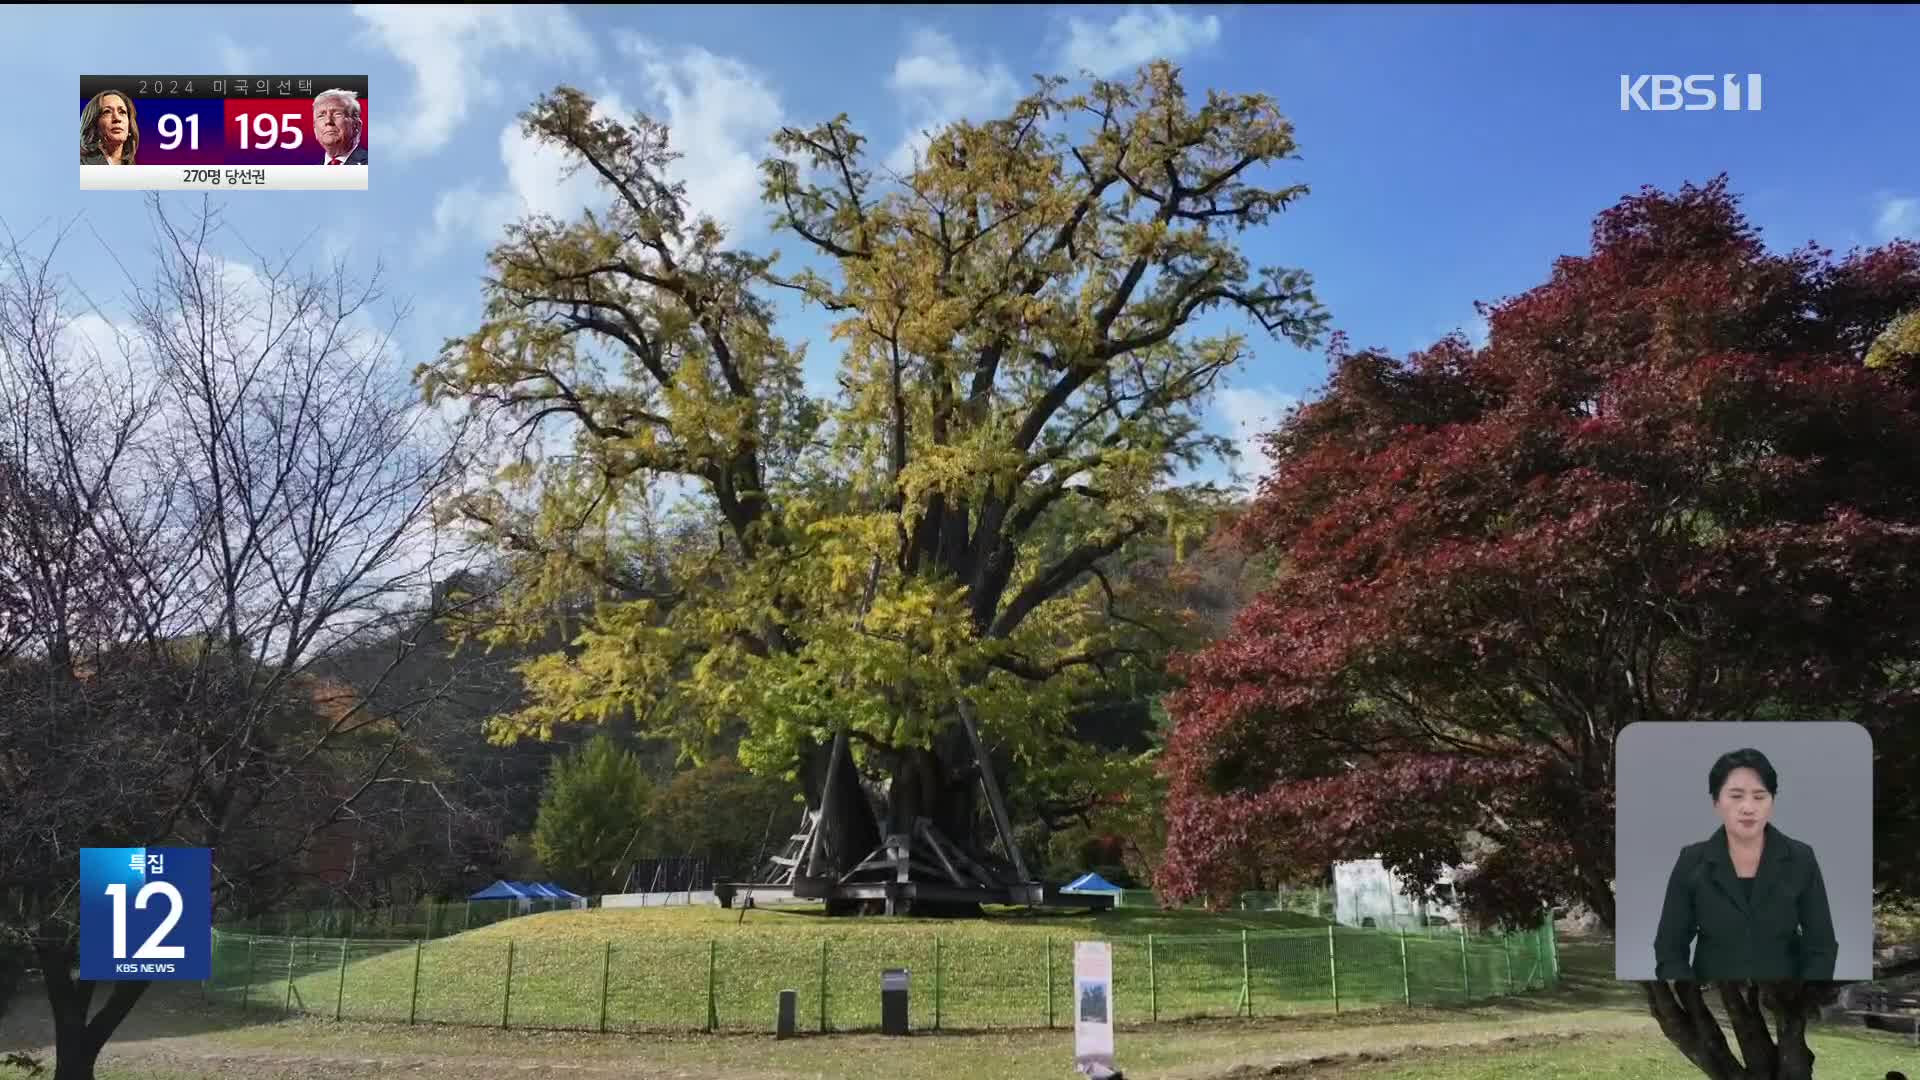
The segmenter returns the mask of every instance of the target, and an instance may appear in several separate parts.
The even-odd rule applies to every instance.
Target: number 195
[[[303,141],[300,125],[302,117],[298,112],[275,115],[270,113],[252,114],[240,113],[234,119],[241,129],[241,149],[298,149]]]
[[[184,133],[187,140],[189,150],[198,150],[199,134],[199,116],[191,113],[183,119],[179,114],[166,113],[159,116],[157,125],[161,138],[160,149],[173,150],[179,147]]]

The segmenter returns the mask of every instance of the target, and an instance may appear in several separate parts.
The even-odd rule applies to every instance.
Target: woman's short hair
[[[313,105],[317,110],[323,102],[331,99],[341,102],[358,129],[362,124],[362,111],[355,93],[350,90],[336,88],[320,92],[314,99]]]
[[[1771,796],[1778,793],[1778,777],[1776,771],[1764,754],[1754,748],[1744,748],[1721,755],[1716,761],[1709,772],[1709,791],[1716,802],[1729,775],[1737,769],[1746,768],[1754,770]]]
[[[139,129],[135,105],[131,96],[121,91],[110,89],[96,94],[83,109],[80,123],[81,143],[80,153],[82,158],[106,154],[98,133],[98,122],[102,108],[102,99],[108,96],[118,97],[125,105],[128,112],[128,134],[119,157],[123,163],[134,163],[139,139]]]

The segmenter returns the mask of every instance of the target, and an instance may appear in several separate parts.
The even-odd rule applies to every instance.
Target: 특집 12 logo
[[[83,848],[81,854],[81,978],[89,980],[204,980],[210,977],[211,941],[211,857],[207,848]]]

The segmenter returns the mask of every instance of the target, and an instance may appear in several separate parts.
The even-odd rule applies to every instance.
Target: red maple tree
[[[1226,899],[1253,871],[1318,873],[1332,860],[1377,854],[1416,882],[1477,855],[1464,902],[1480,915],[1534,925],[1543,903],[1582,902],[1612,927],[1614,739],[1635,720],[1851,719],[1876,734],[1877,886],[1920,893],[1913,812],[1886,794],[1920,776],[1920,357],[1863,364],[1868,348],[1901,314],[1920,307],[1920,245],[1900,242],[1837,259],[1819,247],[1768,253],[1721,178],[1672,193],[1643,189],[1596,218],[1590,254],[1559,259],[1545,284],[1491,307],[1485,348],[1454,335],[1404,361],[1335,343],[1328,388],[1267,438],[1273,468],[1233,536],[1272,557],[1279,571],[1219,642],[1176,663],[1187,684],[1169,703],[1169,840],[1158,886],[1174,898]]]

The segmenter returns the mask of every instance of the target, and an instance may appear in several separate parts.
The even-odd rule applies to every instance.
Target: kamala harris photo
[[[139,142],[138,120],[131,97],[118,89],[99,92],[84,108],[80,120],[80,156],[82,165],[118,165],[135,163]]]

